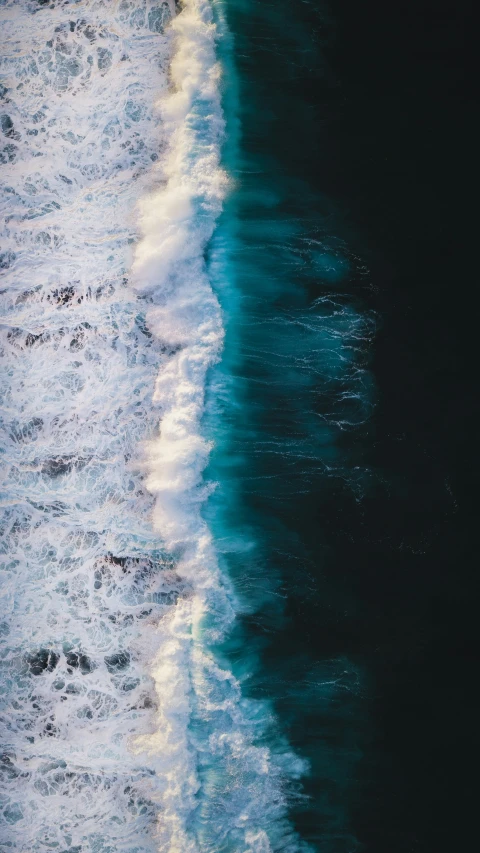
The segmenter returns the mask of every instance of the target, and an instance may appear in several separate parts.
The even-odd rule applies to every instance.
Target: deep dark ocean
[[[321,853],[429,853],[464,849],[475,838],[475,802],[469,766],[477,735],[473,706],[477,600],[474,538],[477,473],[476,314],[474,308],[474,111],[472,3],[440,7],[436,3],[316,2],[231,0],[226,7],[237,73],[240,134],[237,153],[234,250],[231,257],[243,319],[227,326],[226,363],[236,381],[237,409],[233,413],[227,458],[214,451],[226,526],[257,543],[247,557],[230,557],[231,572],[257,610],[244,616],[228,651],[244,661],[246,648],[260,656],[250,695],[273,698],[281,726],[297,753],[311,762],[301,798],[293,800],[292,817],[299,834]]]

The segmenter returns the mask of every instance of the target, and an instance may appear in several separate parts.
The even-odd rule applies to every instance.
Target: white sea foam
[[[2,520],[4,548],[1,628],[3,674],[1,832],[9,850],[91,853],[265,853],[303,849],[286,821],[285,776],[298,777],[305,768],[278,738],[275,752],[260,743],[272,721],[268,705],[244,699],[236,677],[218,663],[212,650],[235,618],[235,600],[219,567],[214,541],[201,512],[212,486],[202,480],[210,449],[201,431],[207,375],[222,353],[222,312],[209,281],[204,257],[229,184],[220,162],[224,129],[216,52],[217,27],[208,0],[185,0],[167,32],[163,29],[175,10],[172,2],[86,0],[59,4],[3,2],[0,12],[4,46],[2,122],[6,220],[2,246],[2,331],[5,366],[2,391],[6,494]]]
[[[153,503],[130,461],[142,440],[153,435],[160,411],[151,398],[154,379],[165,353],[146,328],[144,307],[127,284],[136,232],[133,209],[164,142],[160,117],[152,112],[152,103],[166,87],[171,41],[163,30],[174,7],[166,2],[87,2],[43,5],[27,1],[2,3],[0,10],[2,123],[0,150],[4,180],[1,203],[6,221],[1,235],[2,436],[5,494],[2,504],[1,617],[1,697],[0,832],[5,849],[20,851],[156,851],[152,830],[159,808],[159,779],[128,750],[129,737],[154,726],[155,689],[147,668],[158,647],[155,624],[185,588],[148,521]]]

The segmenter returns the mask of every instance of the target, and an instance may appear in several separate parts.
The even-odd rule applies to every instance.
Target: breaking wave
[[[205,256],[229,184],[220,159],[225,130],[215,43],[223,26],[220,5],[201,0],[186,0],[178,10],[171,1],[1,2],[0,8],[3,47],[1,99],[4,229],[2,236],[2,429],[6,486],[2,509],[0,822],[4,849],[23,851],[166,853],[264,853],[304,849],[287,820],[288,780],[306,770],[279,736],[269,740],[274,721],[268,703],[243,698],[239,682],[215,650],[232,624],[238,604],[218,561],[215,544],[202,512],[213,485],[203,481],[210,448],[201,428],[209,371],[220,358],[224,332],[221,308],[209,280]]]

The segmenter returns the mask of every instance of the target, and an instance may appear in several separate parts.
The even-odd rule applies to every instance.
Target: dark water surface
[[[231,547],[229,569],[255,612],[246,613],[228,650],[240,669],[257,654],[260,662],[249,684],[253,696],[272,697],[284,732],[312,770],[303,787],[308,799],[295,801],[291,813],[299,833],[322,853],[361,850],[401,853],[460,849],[471,839],[474,804],[467,766],[474,739],[473,678],[476,601],[472,540],[476,478],[475,317],[472,307],[474,272],[470,176],[474,160],[471,3],[443,10],[431,3],[315,2],[232,0],[225,6],[234,45],[242,133],[234,171],[238,182],[229,214],[230,262],[239,300],[223,303],[230,315],[225,361],[236,406],[229,409],[228,443],[214,453],[212,468],[222,485],[212,514],[218,537],[235,530],[251,550]]]

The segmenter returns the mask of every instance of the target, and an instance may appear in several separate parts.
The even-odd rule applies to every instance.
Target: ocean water
[[[219,548],[202,510],[215,484],[203,476],[212,442],[202,422],[209,376],[221,356],[225,325],[206,254],[232,178],[221,164],[221,147],[226,134],[217,43],[226,26],[221,9],[204,0],[181,3],[92,2],[47,4],[28,1],[2,4],[2,114],[5,224],[2,237],[3,437],[5,479],[2,536],[2,845],[11,850],[114,851],[258,851],[306,849],[287,819],[290,783],[306,768],[276,728],[269,703],[243,695],[241,682],[217,649],[228,634],[241,607],[229,570],[220,566]]]
[[[208,471],[219,484],[205,510],[240,602],[239,612],[223,652],[244,684],[245,695],[271,702],[277,721],[268,736],[274,750],[279,731],[307,763],[299,787],[290,786],[290,815],[293,825],[312,850],[353,851],[362,847],[350,814],[360,786],[359,760],[369,735],[365,700],[368,678],[361,661],[342,640],[347,615],[356,605],[334,561],[329,525],[345,526],[339,514],[357,512],[373,481],[364,450],[376,401],[375,383],[369,364],[378,320],[372,298],[372,274],[333,200],[322,193],[312,161],[317,152],[308,87],[325,79],[322,45],[310,17],[292,3],[266,4],[231,2],[225,5],[229,32],[224,101],[228,127],[232,129],[223,152],[234,186],[208,250],[211,275],[227,319],[224,353],[207,390],[206,428],[214,443]],[[324,8],[313,6],[318,20],[325,24]]]
[[[299,834],[316,850],[412,853],[469,848],[477,837],[473,792],[468,780],[478,739],[471,668],[476,651],[475,513],[478,473],[472,450],[476,445],[476,319],[465,306],[474,300],[476,242],[468,197],[475,168],[472,3],[444,10],[429,3],[336,2],[227,3],[227,18],[235,47],[240,133],[232,278],[237,281],[241,311],[226,330],[225,360],[236,379],[229,454],[222,458],[218,445],[211,456],[221,488],[231,474],[234,484],[220,493],[213,525],[243,533],[251,551],[228,557],[246,602],[227,651],[241,670],[247,648],[257,656],[244,690],[272,701],[278,723],[296,753],[310,764],[289,814]],[[335,334],[339,348],[317,344],[311,333]],[[332,327],[321,309],[330,300],[336,305]]]
[[[444,112],[461,127],[458,92],[468,102],[465,78],[440,21],[437,32],[427,3],[390,17],[381,4],[284,0],[0,0],[1,338],[2,558],[0,596],[0,850],[75,853],[437,853],[467,839],[456,818],[432,819],[433,804],[441,801],[445,816],[456,799],[447,775],[464,794],[456,756],[455,702],[440,689],[445,664],[459,692],[469,677],[469,658],[459,638],[452,646],[452,567],[466,550],[468,521],[462,513],[462,480],[455,471],[458,442],[441,431],[446,398],[467,436],[471,410],[457,390],[465,373],[459,354],[450,366],[464,320],[434,289],[460,269],[463,222],[454,179],[437,183],[438,170],[459,140],[444,133]],[[447,221],[453,254],[438,248]],[[458,49],[464,31],[448,25]],[[467,601],[467,576],[457,599]]]

